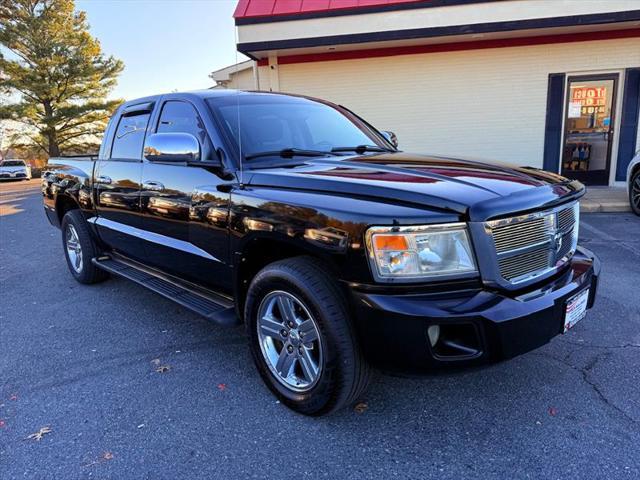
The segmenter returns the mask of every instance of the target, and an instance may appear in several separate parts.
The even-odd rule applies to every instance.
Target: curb
[[[607,213],[630,212],[631,210],[630,205],[626,202],[603,202],[603,203],[591,201],[585,201],[583,200],[580,204],[580,213]]]

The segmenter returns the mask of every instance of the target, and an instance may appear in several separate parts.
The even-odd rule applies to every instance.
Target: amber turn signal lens
[[[384,250],[390,250],[399,251],[408,250],[408,243],[406,237],[401,235],[376,235],[373,237],[373,241],[375,249],[379,251]]]

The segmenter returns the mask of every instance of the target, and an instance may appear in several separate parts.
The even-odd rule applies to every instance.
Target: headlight
[[[477,273],[475,261],[466,226],[464,223],[403,227],[372,227],[367,231],[366,238],[369,258],[375,279],[382,282],[411,282],[446,277],[466,276]]]

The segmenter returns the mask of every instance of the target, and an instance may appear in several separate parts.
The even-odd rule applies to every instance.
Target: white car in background
[[[21,160],[8,159],[0,162],[0,180],[29,180],[32,178],[31,167]]]
[[[640,216],[640,149],[629,164],[627,175],[627,186],[630,204],[632,210],[635,214]]]

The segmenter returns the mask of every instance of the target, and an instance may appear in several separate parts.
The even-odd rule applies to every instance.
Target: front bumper
[[[592,252],[579,246],[568,267],[555,277],[525,292],[509,293],[479,289],[433,294],[389,295],[352,290],[357,328],[361,344],[369,361],[380,369],[408,373],[418,373],[447,366],[469,366],[513,357],[542,346],[563,331],[566,301],[586,288],[590,289],[587,308],[591,308],[594,302],[601,263]],[[438,324],[441,333],[439,343],[432,347],[427,334],[428,328]]]
[[[4,173],[0,173],[0,180],[15,180],[30,179],[30,175],[28,173],[24,172],[14,172],[10,173],[2,172]]]

